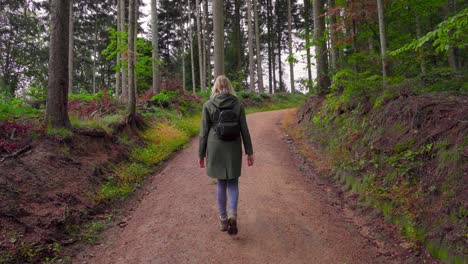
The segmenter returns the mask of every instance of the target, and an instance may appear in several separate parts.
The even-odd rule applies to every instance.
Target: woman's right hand
[[[253,166],[254,162],[254,160],[253,153],[252,155],[248,155],[247,159],[248,165],[249,166]]]

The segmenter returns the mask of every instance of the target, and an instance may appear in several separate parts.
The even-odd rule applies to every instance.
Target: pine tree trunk
[[[74,44],[74,25],[73,20],[74,22],[73,15],[73,2],[74,1],[70,0],[69,24],[69,34],[68,53],[69,51],[68,58],[68,93],[71,94],[73,93],[74,70],[74,64],[73,62],[74,58],[73,54]]]
[[[134,91],[135,101],[137,97],[137,93],[138,89],[137,84],[136,67],[138,59],[137,54],[138,53],[137,49],[137,45],[138,25],[139,14],[138,12],[139,10],[139,2],[142,0],[136,0],[135,3],[135,11],[134,30],[134,52],[135,68],[134,72],[135,76],[134,81],[134,86],[133,93]]]
[[[420,17],[416,15],[415,21],[416,31],[416,35],[418,39],[422,37],[422,34],[420,22]],[[425,54],[421,54],[420,61],[421,59],[420,65],[421,73],[425,74],[426,72],[426,65],[424,55]],[[421,52],[424,53],[424,51]]]
[[[280,92],[284,92],[285,90],[283,85],[284,85],[282,78],[283,74],[282,69],[281,49],[281,32],[278,32],[278,47],[277,45],[278,51],[278,66],[279,84],[279,90]]]
[[[128,99],[128,80],[127,76],[128,54],[128,49],[127,51],[123,51],[121,55],[121,65],[120,69],[121,73],[121,93],[120,98],[121,102],[127,103]],[[119,0],[120,6],[120,31],[125,33],[126,29],[126,20],[125,22],[126,17],[125,13],[126,11],[125,4],[125,0]]]
[[[186,91],[186,81],[185,62],[185,30],[184,25],[185,27],[184,21],[185,15],[185,9],[184,5],[181,5],[181,10],[180,29],[180,42],[182,54],[182,80],[183,90]]]
[[[129,117],[134,119],[136,112],[135,81],[135,40],[136,4],[136,0],[129,0],[129,12],[128,35],[128,80],[129,78],[128,84],[129,96],[128,105]]]
[[[69,23],[70,1],[50,0],[50,36],[49,53],[48,76],[48,84],[47,99],[45,117],[45,124],[54,128],[66,128],[70,126],[67,107],[68,103],[68,52],[69,30]]]
[[[258,9],[258,5],[257,0],[253,0],[254,9],[255,23],[256,46],[256,54],[257,64],[256,62],[257,67],[258,85],[258,89],[259,93],[263,93],[264,91],[263,77],[262,62],[261,50],[260,41],[259,22]]]
[[[290,75],[290,83],[291,93],[295,93],[294,80],[294,63],[292,59],[293,58],[292,45],[292,21],[291,0],[287,0],[288,8],[288,43],[289,55]]]
[[[194,94],[196,91],[195,69],[194,57],[193,38],[193,30],[192,17],[192,13],[190,10],[189,21],[189,31],[190,45],[191,63],[191,72],[192,86],[192,90]]]
[[[199,1],[201,0],[196,0],[196,16],[197,30],[198,50],[199,71],[200,81],[200,86],[201,90],[206,90],[205,80],[204,65],[204,58],[203,60],[204,54],[204,47],[202,43],[202,39],[201,34],[202,31],[200,17],[200,6]]]
[[[235,13],[234,20],[235,18],[234,25],[234,38],[233,42],[235,57],[235,71],[237,77],[242,70],[242,48],[241,27],[241,17],[240,13],[241,5],[241,0],[235,0]]]
[[[204,3],[204,22],[205,50],[205,63],[206,83],[207,87],[211,87],[212,78],[211,61],[211,43],[209,26],[209,22],[208,1],[210,0],[205,0]]]
[[[314,30],[314,36],[316,59],[317,78],[318,90],[319,94],[323,94],[327,91],[330,84],[330,80],[328,74],[328,63],[326,43],[324,39],[325,23],[323,15],[324,11],[323,10],[324,3],[323,0],[313,0],[313,8]]]
[[[251,0],[247,0],[247,17],[248,31],[249,61],[249,89],[251,93],[255,92],[255,80],[254,63],[254,59],[253,40],[253,36],[252,13],[252,5]]]
[[[382,70],[382,74],[384,78],[384,80],[387,76],[387,51],[386,34],[385,30],[384,11],[384,1],[382,0],[377,0],[377,4],[379,23],[380,42],[381,50]],[[385,84],[385,79],[384,82]]]
[[[94,37],[95,35],[94,41],[93,58],[92,81],[93,93],[96,93],[96,67],[97,57],[97,53],[98,29],[98,18],[96,14],[95,19],[95,28]]]
[[[152,65],[152,82],[153,92],[155,93],[159,93],[160,91],[160,80],[159,61],[158,34],[158,18],[157,1],[155,0],[151,0],[151,8],[152,36],[152,45],[153,51],[152,56],[153,60]]]
[[[335,0],[328,0],[329,20],[329,26],[330,38],[329,36],[330,44],[330,64],[332,72],[334,72],[337,68],[337,61],[338,57],[337,53],[335,32],[336,22],[336,15],[334,10],[335,6]]]
[[[310,0],[305,0],[304,5],[305,10],[304,10],[305,30],[306,34],[305,38],[306,52],[306,61],[307,65],[306,66],[307,68],[308,84],[312,84],[312,77],[311,60],[311,56],[310,47],[311,43],[310,41],[311,37],[310,24],[310,8],[311,10]]]
[[[453,71],[457,71],[457,61],[455,53],[455,50],[452,45],[449,45],[448,48],[447,52],[448,56],[448,62]],[[455,0],[448,0],[447,11],[447,17],[451,17],[450,16],[455,14]]]
[[[215,80],[218,75],[224,75],[224,13],[223,15],[224,9],[224,4],[223,0],[213,0],[213,17],[214,39],[214,53],[215,69],[214,74]]]
[[[116,82],[115,89],[115,97],[118,100],[120,93],[120,89],[121,85],[120,83],[121,79],[121,75],[120,66],[118,67],[120,68],[116,71],[115,78],[115,84]],[[120,2],[121,1],[117,0],[117,31],[119,32],[121,31],[120,24]],[[116,65],[121,65],[120,64],[121,58],[121,54],[119,53],[118,53],[116,55]],[[121,39],[119,35],[117,37],[117,48],[120,47],[121,41]]]
[[[266,9],[267,7],[267,33],[268,39],[267,39],[268,59],[268,70],[269,90],[269,94],[273,94],[273,88],[272,69],[272,65],[271,38],[271,14],[270,16],[271,9],[271,5],[270,1],[272,0],[267,0],[266,5],[267,3]]]

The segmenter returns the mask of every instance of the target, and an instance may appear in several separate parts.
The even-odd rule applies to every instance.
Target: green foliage
[[[46,126],[46,132],[48,135],[60,140],[62,139],[69,138],[73,136],[73,132],[71,130],[64,128],[53,128],[48,126],[47,128]]]
[[[151,100],[157,105],[163,107],[167,107],[172,103],[173,99],[179,96],[179,92],[177,91],[170,91],[164,90],[160,92],[152,97]]]
[[[465,8],[457,14],[449,18],[438,25],[435,30],[428,33],[424,36],[419,39],[417,39],[392,52],[388,53],[393,56],[405,52],[413,50],[416,51],[420,50],[425,43],[432,41],[436,52],[447,52],[450,47],[465,49],[468,42],[468,36],[466,29],[468,26],[468,8]]]
[[[24,118],[33,117],[39,115],[42,111],[35,109],[28,105],[24,103],[22,99],[18,98],[12,98],[0,95],[0,120],[11,120],[19,118]]]

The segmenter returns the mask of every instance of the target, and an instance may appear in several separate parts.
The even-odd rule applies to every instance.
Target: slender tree
[[[200,82],[200,86],[201,90],[205,90],[206,88],[205,82],[204,61],[203,56],[204,58],[204,46],[202,43],[202,38],[201,34],[203,30],[201,26],[200,15],[200,6],[199,1],[201,0],[196,0],[196,8],[195,15],[196,13],[197,32],[198,48],[199,68]]]
[[[247,14],[248,36],[248,41],[249,69],[249,88],[250,92],[255,92],[255,78],[254,59],[253,38],[253,33],[252,16],[251,18],[252,12],[252,4],[251,0],[247,0]]]
[[[70,123],[67,110],[68,98],[68,52],[69,30],[69,23],[70,1],[55,0],[51,0],[50,5],[50,38],[49,53],[48,76],[48,87],[45,120],[46,124],[56,128],[65,128],[70,127]]]
[[[422,36],[421,24],[420,20],[420,16],[416,15],[415,17],[416,35],[419,40]],[[420,65],[420,67],[421,73],[425,74],[426,72],[426,64],[425,60],[424,55],[421,55],[420,60],[421,60]]]
[[[136,13],[136,0],[129,0],[129,13],[128,36],[128,80],[128,89],[129,93],[128,94],[129,98],[128,102],[129,120],[135,120],[136,112],[136,95],[135,88],[136,90],[135,83],[135,62],[136,58],[135,53],[135,35]]]
[[[273,88],[272,69],[272,64],[271,37],[271,29],[272,31],[271,24],[271,13],[270,15],[271,10],[270,10],[272,7],[270,1],[272,0],[267,0],[266,4],[267,12],[267,40],[268,60],[268,69],[269,93],[272,94],[273,92]]]
[[[318,88],[318,92],[321,94],[325,93],[330,85],[330,80],[328,74],[328,62],[327,55],[326,42],[324,38],[325,24],[323,13],[323,8],[324,4],[323,0],[313,0],[313,8],[314,30],[314,37],[316,58],[317,80]]]
[[[115,77],[115,84],[116,82],[115,89],[115,97],[118,98],[119,98],[120,94],[121,82],[120,84],[121,78],[120,64],[121,62],[121,55],[122,54],[118,53],[116,55],[116,66],[117,64],[119,68],[116,72]],[[120,14],[120,2],[121,1],[117,0],[117,31],[119,32],[121,31],[120,22],[121,17]],[[119,33],[117,36],[117,47],[120,47],[121,45],[121,38]]]
[[[73,62],[74,58],[73,54],[74,42],[74,25],[73,20],[74,22],[73,15],[73,1],[71,0],[70,1],[69,23],[69,34],[68,53],[69,51],[68,58],[68,92],[69,94],[73,93],[73,85],[74,71]]]
[[[98,58],[97,50],[98,48],[98,16],[96,13],[95,18],[95,29],[94,36],[93,53],[93,64],[92,69],[93,67],[92,74],[92,85],[93,93],[95,93],[97,92],[96,87],[96,73],[97,69],[96,66]]]
[[[289,57],[288,62],[289,60],[290,70],[290,83],[291,93],[295,93],[294,78],[294,60],[292,48],[292,17],[291,4],[291,0],[287,0],[288,8],[288,41]]]
[[[214,75],[215,79],[218,75],[224,75],[224,16],[223,12],[224,8],[223,7],[224,3],[223,0],[213,0],[213,20],[214,42],[214,64],[215,66]]]
[[[125,103],[128,101],[128,86],[127,69],[126,65],[128,65],[128,50],[123,52],[121,55],[121,65],[120,69],[121,73],[121,95],[120,100]],[[120,3],[119,9],[120,9],[119,13],[120,19],[120,31],[125,33],[126,29],[126,19],[125,10],[126,12],[125,4],[125,0],[119,0],[119,5]]]
[[[382,74],[384,78],[384,80],[387,76],[387,52],[386,33],[385,29],[384,12],[384,1],[382,0],[377,0],[377,7],[379,22],[380,43],[381,50],[382,70]]]
[[[151,7],[152,13],[151,11],[152,29],[152,54],[153,58],[152,65],[152,73],[153,77],[152,82],[153,92],[156,93],[160,92],[160,80],[159,59],[159,55],[158,32],[158,16],[157,1],[155,0],[151,0]]]
[[[336,22],[336,17],[335,4],[335,0],[328,0],[328,14],[329,26],[329,30],[330,38],[329,36],[330,46],[330,64],[332,71],[335,71],[337,67],[337,53],[335,32]]]
[[[257,64],[258,85],[258,89],[260,93],[263,93],[264,91],[263,76],[262,63],[261,50],[260,41],[259,20],[257,4],[257,0],[253,0],[254,9],[255,23],[256,46],[256,57],[257,61],[256,66]]]
[[[311,35],[310,26],[310,11],[311,9],[310,0],[305,0],[304,3],[304,18],[305,24],[304,22],[305,29],[305,33],[306,63],[307,73],[309,85],[310,84],[312,83],[311,54],[310,49],[311,44],[310,39]]]
[[[211,86],[212,73],[211,72],[211,42],[209,26],[209,22],[208,1],[210,0],[205,0],[204,3],[204,26],[205,46],[205,71],[207,76],[206,77],[206,82],[207,88]]]
[[[243,55],[242,46],[241,25],[241,0],[235,0],[234,5],[234,22],[233,24],[234,28],[233,37],[234,35],[233,42],[235,58],[235,72],[237,77],[242,70],[242,53]]]
[[[193,30],[192,15],[192,11],[190,11],[189,18],[189,30],[190,46],[191,64],[191,72],[192,86],[192,90],[194,94],[196,91],[195,69],[194,57],[193,38]]]

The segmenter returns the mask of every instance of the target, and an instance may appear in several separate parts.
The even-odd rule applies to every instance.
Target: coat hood
[[[237,97],[231,94],[220,94],[222,95],[218,95],[211,99],[211,101],[216,107],[221,108],[231,108],[235,106],[235,105],[239,103],[239,101]]]

